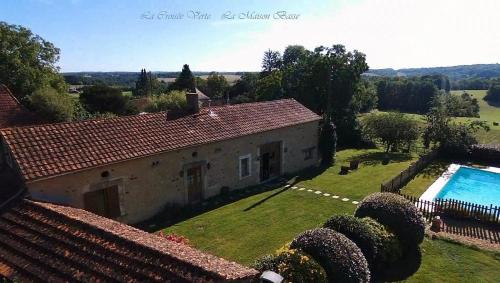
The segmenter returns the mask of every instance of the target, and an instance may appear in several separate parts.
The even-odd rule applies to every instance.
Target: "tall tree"
[[[48,87],[55,89],[59,93],[63,93],[66,89],[66,85],[63,79],[59,74],[56,64],[59,59],[59,54],[60,50],[51,43],[22,26],[8,24],[5,22],[0,22],[0,82],[8,86],[19,99],[30,95],[37,90]]]
[[[351,104],[352,108],[356,112],[368,112],[376,108],[378,99],[376,90],[374,84],[370,81],[366,80],[362,80],[356,85],[356,89]]]
[[[210,97],[220,98],[226,95],[229,88],[229,85],[226,79],[223,75],[220,75],[216,72],[211,72],[207,78],[206,81],[206,94]]]
[[[280,53],[277,51],[273,51],[269,49],[269,50],[265,51],[264,56],[262,62],[262,67],[261,76],[264,77],[270,74],[272,71],[280,69],[282,65],[282,59]]]
[[[145,96],[149,95],[158,94],[161,90],[161,88],[159,82],[155,76],[153,75],[151,71],[147,72],[146,69],[141,69],[140,75],[139,76],[136,82],[136,86],[134,90],[134,95],[139,96]]]
[[[141,69],[139,76],[135,84],[135,86],[134,95],[139,96],[143,96],[147,95],[147,85],[148,81],[145,69]]]
[[[275,70],[266,76],[259,79],[256,84],[256,99],[261,101],[268,100],[272,100],[279,99],[283,97],[282,81],[282,74],[280,70]]]
[[[449,155],[454,156],[468,153],[473,145],[477,143],[475,135],[479,130],[489,131],[490,129],[484,121],[475,121],[464,123],[459,123],[455,122],[451,119],[449,109],[448,109],[444,100],[444,96],[436,96],[432,102],[432,106],[426,116],[426,126],[423,135],[424,146],[428,147],[432,144],[439,146],[442,152]]]
[[[170,89],[173,90],[183,90],[194,91],[195,89],[195,79],[189,67],[186,63],[183,67],[181,72],[174,82],[170,85]]]
[[[327,116],[325,121],[331,120],[335,124],[338,137],[338,141],[340,145],[352,145],[360,141],[360,132],[359,127],[355,113],[350,106],[357,84],[361,77],[361,74],[368,70],[364,54],[355,50],[353,52],[347,51],[343,45],[334,45],[331,47],[325,47],[321,46],[315,49],[307,58],[305,64],[298,64],[298,68],[302,68],[304,75],[299,84],[301,86],[297,92],[297,99],[318,113]]]
[[[360,132],[355,112],[350,105],[357,85],[362,73],[369,69],[364,54],[355,50],[351,52],[346,50],[343,45],[334,45],[330,47],[321,46],[312,51],[304,50],[299,46],[289,47],[286,51],[286,64],[282,64],[277,53],[268,49],[264,55],[262,76],[257,83],[256,96],[260,99],[274,99],[282,97],[293,97],[310,109],[321,115],[325,116],[325,122],[332,121],[335,125],[338,137],[339,145],[351,145],[360,140]],[[278,68],[282,80],[279,84],[276,77]],[[265,76],[275,76],[271,80]],[[281,91],[268,91],[277,89]]]
[[[303,46],[299,45],[289,45],[291,46],[287,46],[283,54],[283,66],[286,67],[290,65],[296,64],[301,60],[307,55],[307,51],[306,50]]]
[[[417,121],[405,114],[394,112],[388,112],[390,113],[374,114],[367,115],[363,121],[363,132],[368,138],[379,142],[383,144],[386,154],[391,149],[395,150],[402,149],[401,146],[404,146],[409,151],[410,147],[415,143],[418,138],[420,133]]]
[[[232,98],[240,96],[240,100],[241,98],[245,99],[244,101],[255,101],[255,94],[256,86],[259,76],[255,73],[248,73],[248,72],[241,75],[240,79],[236,81],[234,85],[230,87],[229,94]]]

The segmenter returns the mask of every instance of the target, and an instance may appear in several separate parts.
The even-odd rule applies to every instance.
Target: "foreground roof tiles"
[[[245,280],[253,278],[257,275],[257,271],[202,252],[188,246],[167,240],[154,234],[150,234],[118,222],[79,209],[24,200],[0,216],[0,277],[22,282],[37,281],[60,282],[213,282]]]
[[[0,128],[33,124],[35,120],[35,116],[24,108],[17,100],[12,94],[6,86],[0,84]]]
[[[222,106],[201,109],[200,113],[187,116],[174,120],[167,120],[164,113],[157,113],[115,118],[68,123],[51,124],[36,126],[4,129],[0,130],[18,165],[25,181],[30,181],[75,171],[155,154],[168,151],[220,141],[308,122],[317,121],[320,117],[293,99]]]

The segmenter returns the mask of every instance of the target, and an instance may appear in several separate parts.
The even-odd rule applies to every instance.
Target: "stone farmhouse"
[[[8,156],[10,167],[0,168],[0,235],[0,281],[11,282],[170,282],[254,282],[260,273],[255,270],[200,251],[183,243],[178,243],[156,234],[151,234],[81,209],[25,199],[29,194],[11,169],[15,167],[10,154],[0,154],[0,157]],[[37,117],[25,109],[15,98],[5,86],[0,85],[0,128],[23,126],[40,122]],[[5,146],[0,152],[8,152]]]
[[[9,167],[19,175],[27,188],[31,199],[79,208],[125,223],[136,223],[152,217],[166,206],[173,204],[187,205],[219,194],[224,190],[235,190],[267,181],[318,164],[317,143],[320,117],[293,99],[199,108],[198,94],[188,94],[188,101],[193,113],[172,120],[164,113],[158,113],[76,122],[5,128],[0,130],[5,160]]]

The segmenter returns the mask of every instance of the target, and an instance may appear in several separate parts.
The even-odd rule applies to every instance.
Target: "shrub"
[[[59,93],[54,89],[50,87],[46,87],[38,90],[32,94],[29,98],[29,104],[30,108],[36,112],[41,118],[47,121],[54,122],[61,122],[70,121],[74,115],[75,107],[74,102],[70,96],[65,93]]]
[[[330,229],[321,228],[305,231],[294,239],[290,248],[298,249],[311,256],[323,267],[327,275],[329,282],[370,282],[370,273],[367,262],[361,250],[350,240],[345,236]]]
[[[101,119],[112,118],[118,116],[115,114],[110,112],[100,113],[99,112],[91,113],[85,109],[85,108],[82,104],[78,99],[74,99],[74,111],[72,120],[75,121],[82,121],[90,119]]]
[[[362,251],[369,265],[372,277],[378,278],[380,274],[401,256],[401,252],[398,239],[395,235],[386,230],[384,226],[370,218],[364,218],[360,219],[350,215],[333,215],[324,225],[325,228],[332,229],[343,234],[356,244]]]
[[[322,267],[318,263],[308,256],[295,249],[290,249],[289,245],[286,245],[281,248],[273,255],[267,255],[256,261],[254,265],[254,268],[262,272],[268,270],[274,271],[284,277],[287,282],[327,282],[325,273]]]
[[[382,267],[386,268],[388,266],[383,266],[385,262],[385,264],[390,264],[400,259],[403,254],[401,248],[401,244],[396,235],[386,229],[386,227],[371,218],[367,217],[366,218],[362,218],[366,224],[370,227],[379,238],[380,244],[381,242],[380,248],[378,251],[378,255],[380,262],[378,271],[380,271]]]
[[[423,241],[425,229],[425,224],[421,214],[412,203],[401,196],[391,193],[375,193],[366,197],[360,204],[355,212],[355,216],[360,218],[365,217],[370,217],[387,227],[396,234],[402,244],[406,247],[415,247]]]
[[[123,95],[120,89],[107,86],[103,85],[95,85],[93,86],[85,87],[82,94],[80,94],[80,100],[87,110],[92,113],[101,113],[110,112],[119,115],[127,114],[128,112],[134,110],[128,109],[131,107],[128,102],[129,101],[129,97]]]
[[[184,91],[170,91],[169,93],[150,97],[150,103],[146,106],[145,111],[148,112],[156,112],[170,110],[184,110],[187,108],[187,104],[186,95]]]

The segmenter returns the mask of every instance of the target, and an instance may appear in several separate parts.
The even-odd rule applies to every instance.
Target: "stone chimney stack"
[[[198,95],[196,91],[189,91],[187,92],[186,93],[186,97],[187,103],[189,110],[193,113],[198,113],[200,109],[198,97]]]

